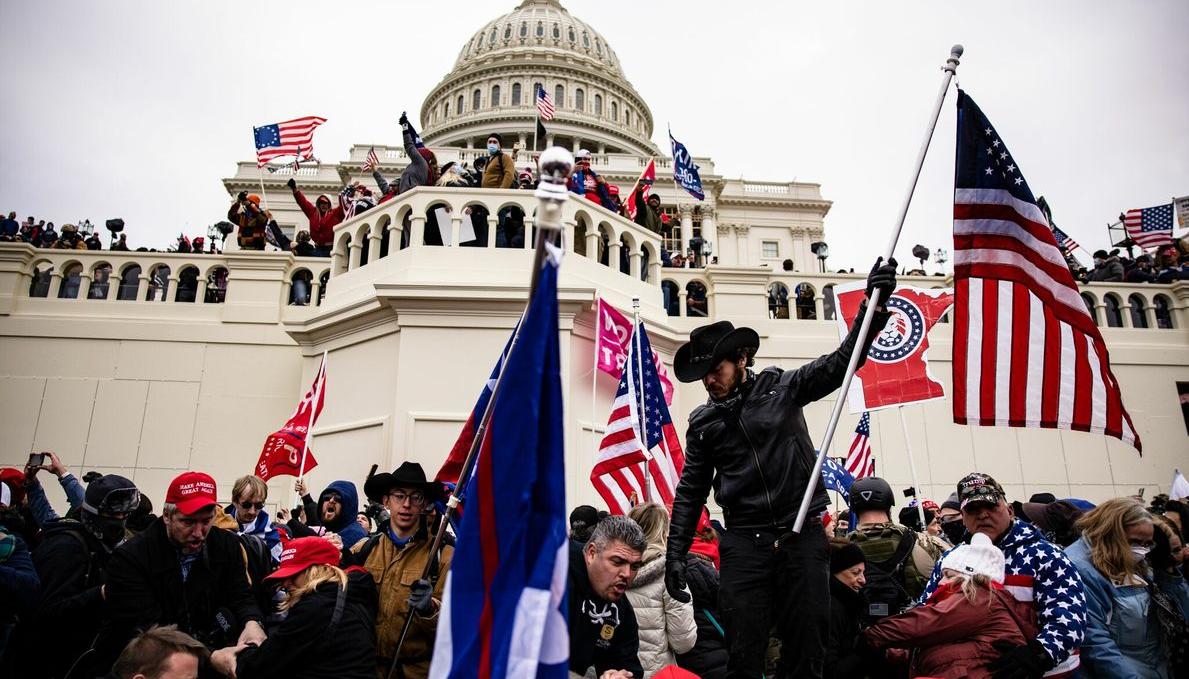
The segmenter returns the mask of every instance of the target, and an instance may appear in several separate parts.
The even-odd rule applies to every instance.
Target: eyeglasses
[[[416,491],[407,494],[403,492],[398,491],[390,494],[393,501],[399,505],[403,504],[407,501],[414,506],[419,506],[425,503],[425,496],[422,492]]]
[[[265,506],[265,502],[258,502],[254,503],[250,502],[242,502],[244,503],[239,503],[239,507],[244,510],[249,510],[254,508],[258,511],[262,510]]]

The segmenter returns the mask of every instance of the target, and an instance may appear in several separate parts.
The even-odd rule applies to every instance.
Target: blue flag
[[[704,193],[698,171],[698,166],[694,164],[692,157],[684,145],[677,141],[672,135],[670,130],[669,134],[672,148],[674,181],[698,200],[704,200]]]
[[[849,491],[855,479],[847,469],[832,458],[826,457],[821,471],[824,488],[840,493],[844,501],[849,504]]]
[[[430,678],[531,677],[565,679],[568,675],[568,632],[564,606],[568,561],[567,521],[565,511],[565,483],[557,289],[558,259],[550,255],[546,260],[493,400],[490,426],[481,445],[473,479],[466,492],[468,509],[462,521],[442,604]]]

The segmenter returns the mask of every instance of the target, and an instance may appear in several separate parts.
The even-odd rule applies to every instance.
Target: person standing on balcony
[[[782,640],[781,677],[822,677],[829,623],[830,575],[826,536],[815,521],[830,503],[823,485],[816,484],[805,529],[797,534],[791,530],[814,466],[815,452],[802,409],[827,395],[841,386],[852,352],[861,351],[859,364],[891,315],[883,306],[870,310],[865,301],[859,314],[875,313],[867,337],[859,338],[861,317],[837,350],[793,371],[770,366],[757,374],[749,370],[761,340],[755,331],[723,320],[691,331],[690,341],[677,350],[673,372],[683,383],[702,381],[710,400],[690,414],[686,440],[685,465],[675,493],[666,558],[666,584],[671,597],[686,602],[685,560],[703,505],[712,486],[728,527],[720,534],[720,603],[729,651],[728,677],[760,677],[771,630]],[[896,261],[879,259],[867,277],[867,297],[878,288],[885,300],[896,287]]]
[[[323,194],[318,197],[315,204],[311,204],[301,191],[297,187],[296,179],[290,178],[286,184],[292,192],[296,202],[309,221],[309,230],[315,249],[314,256],[329,257],[333,245],[334,227],[343,221],[344,214],[341,205],[336,205],[329,195]]]
[[[257,194],[249,194],[245,191],[241,191],[229,209],[227,216],[228,220],[238,225],[237,242],[240,249],[264,251],[265,239],[264,232],[267,227],[268,219],[265,213],[259,206],[260,198]]]
[[[575,155],[576,168],[570,179],[570,188],[571,192],[582,195],[588,200],[616,213],[616,206],[612,199],[606,181],[591,169],[591,163],[592,155],[588,149],[580,149]]]
[[[486,145],[489,156],[482,175],[481,189],[505,189],[512,188],[516,183],[516,177],[517,173],[514,162],[511,156],[502,150],[502,137],[497,133],[491,133],[487,139]]]
[[[373,177],[381,193],[380,204],[385,202],[416,186],[433,186],[438,180],[438,166],[436,158],[432,151],[424,146],[418,148],[415,135],[405,113],[401,113],[399,121],[402,131],[402,140],[405,153],[409,160],[409,164],[394,183],[387,182],[377,168],[373,170]]]

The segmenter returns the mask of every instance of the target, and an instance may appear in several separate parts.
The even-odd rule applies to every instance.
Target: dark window
[[[528,32],[527,23],[521,23],[519,31],[519,36],[522,38],[526,37]]]
[[[521,104],[521,86],[519,83],[515,83],[512,85],[511,96],[511,106],[517,106]]]
[[[579,88],[575,90],[575,97],[574,108],[580,111],[584,110],[585,101],[584,100],[584,93],[583,89]]]
[[[1109,294],[1104,297],[1105,314],[1107,326],[1115,328],[1122,327],[1123,323],[1119,300],[1113,294]]]
[[[457,113],[460,114],[464,111],[464,106],[465,100],[463,95],[459,95],[457,101]]]
[[[599,94],[594,94],[594,113],[600,117],[603,113],[603,97]]]
[[[555,91],[554,104],[556,108],[560,109],[564,107],[565,97],[565,91],[564,86],[559,84],[560,85],[555,86]]]
[[[1144,300],[1142,296],[1138,294],[1132,294],[1129,298],[1128,303],[1130,310],[1132,322],[1132,326],[1136,328],[1147,328],[1148,325],[1144,307],[1145,307]]]
[[[555,23],[552,28],[552,35],[554,39],[560,38],[560,30],[559,25]]]
[[[1162,329],[1173,329],[1174,325],[1170,309],[1170,304],[1168,298],[1163,295],[1156,295],[1153,300],[1153,304],[1156,318],[1156,327]]]
[[[499,85],[494,85],[491,91],[491,95],[490,106],[494,107],[498,107],[500,104],[501,93],[501,89]]]
[[[472,110],[476,111],[480,109],[481,99],[481,92],[478,88],[473,91],[472,102]]]
[[[544,37],[544,26],[542,22],[538,22],[536,29],[536,37]]]

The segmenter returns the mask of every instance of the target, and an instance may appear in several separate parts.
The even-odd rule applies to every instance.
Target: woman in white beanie
[[[976,533],[969,544],[963,544],[947,553],[941,564],[943,580],[925,604],[901,614],[883,619],[863,632],[863,640],[871,649],[904,648],[915,649],[909,676],[991,678],[992,672],[987,666],[1002,654],[994,645],[1003,641],[1013,646],[1025,644],[1036,636],[1036,623],[1031,608],[1019,602],[1003,588],[1005,565],[1004,555],[984,534]]]

